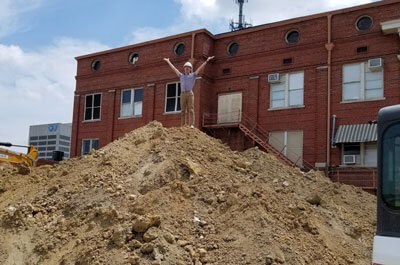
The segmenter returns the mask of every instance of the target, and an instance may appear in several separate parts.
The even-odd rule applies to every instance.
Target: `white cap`
[[[192,64],[190,62],[186,62],[184,65],[184,67],[188,67],[193,68]]]

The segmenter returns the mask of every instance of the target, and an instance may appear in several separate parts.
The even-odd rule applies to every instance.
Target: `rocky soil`
[[[83,265],[96,264],[119,265],[187,265],[291,264],[295,265],[370,264],[376,221],[375,197],[355,187],[333,183],[317,171],[304,173],[297,169],[285,166],[272,156],[254,148],[243,153],[232,151],[226,145],[196,129],[184,128],[163,128],[159,122],[153,122],[132,132],[123,138],[85,156],[68,160],[52,166],[46,165],[32,170],[24,166],[16,167],[0,164],[0,264],[21,265]]]

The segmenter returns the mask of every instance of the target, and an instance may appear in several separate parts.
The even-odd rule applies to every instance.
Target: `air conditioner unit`
[[[272,74],[268,74],[268,82],[271,83],[277,83],[281,81],[281,78],[279,73],[276,73]]]
[[[372,59],[369,59],[368,62],[368,67],[370,71],[378,71],[382,69],[383,63],[383,59],[381,58],[376,58]]]
[[[345,155],[344,154],[343,159],[344,164],[355,164],[356,162],[356,155]]]

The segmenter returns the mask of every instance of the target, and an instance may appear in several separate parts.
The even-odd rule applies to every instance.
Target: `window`
[[[231,69],[229,68],[225,68],[222,70],[223,74],[229,74],[231,71]]]
[[[57,137],[57,135],[50,135],[49,134],[48,139],[56,139]]]
[[[293,60],[292,58],[286,58],[284,59],[283,60],[283,64],[290,64],[294,61]]]
[[[234,55],[238,52],[239,46],[240,45],[236,42],[232,42],[234,43],[229,44],[227,49],[228,53],[229,54],[233,56]]]
[[[98,120],[100,119],[101,103],[101,94],[92,94],[90,95],[86,95],[85,106],[85,115],[84,119],[85,121],[94,120]]]
[[[364,100],[382,98],[383,96],[383,73],[382,68],[372,71],[368,67],[368,62],[363,62],[361,63],[343,65],[343,93],[342,97],[344,102],[345,101]]]
[[[268,140],[270,145],[294,162],[301,167],[303,162],[302,158],[303,150],[303,131],[273,131],[275,132],[270,132]]]
[[[364,17],[359,18],[356,23],[356,27],[358,31],[367,31],[371,28],[372,24],[372,18],[371,18],[367,16],[362,16]]]
[[[271,84],[270,95],[270,108],[283,108],[297,106],[303,106],[304,81],[304,72],[298,72],[296,73],[292,73],[284,74],[281,79],[281,82]]]
[[[177,112],[181,110],[180,101],[180,97],[181,91],[180,84],[178,81],[177,83],[173,83],[167,84],[166,91],[166,96],[165,111],[166,113],[171,112]]]
[[[93,71],[97,71],[99,70],[101,65],[100,61],[97,60],[93,61],[93,62],[91,67]]]
[[[388,206],[399,209],[400,207],[400,143],[400,124],[398,123],[391,126],[383,133],[382,140],[382,150],[383,150],[381,159],[382,163],[382,195],[385,202]]]
[[[47,145],[47,142],[45,141],[41,142],[39,142],[38,145],[40,146]]]
[[[377,146],[375,142],[370,142],[368,143],[349,143],[343,144],[342,161],[342,165],[352,165],[372,167],[376,167],[377,163]],[[354,159],[352,157],[354,155]],[[352,161],[354,160],[354,163]]]
[[[293,44],[297,42],[299,38],[299,32],[295,30],[288,32],[286,35],[285,39],[288,44]]]
[[[142,114],[143,91],[141,87],[140,89],[136,89],[126,90],[122,91],[121,102],[121,109],[120,116],[122,117],[126,117],[141,116]]]
[[[179,43],[175,45],[174,49],[174,53],[179,56],[180,55],[182,55],[184,53],[185,49],[185,44],[183,43]]]
[[[47,139],[47,136],[39,136],[39,140],[42,140]]]
[[[38,153],[38,157],[45,157],[46,155],[46,153]]]
[[[60,138],[61,139],[69,141],[70,139],[70,137],[68,136],[61,135],[59,136]]]
[[[37,146],[39,144],[36,142],[30,142],[30,146],[31,145]]]
[[[364,53],[368,52],[368,47],[366,46],[361,46],[363,47],[358,47],[357,49],[357,53]]]
[[[29,138],[31,139],[29,140],[38,140],[38,136],[33,136]]]
[[[69,152],[69,148],[62,147],[58,147],[59,152],[60,151]]]
[[[55,146],[51,146],[53,147],[47,147],[47,151],[54,151],[55,150]]]
[[[345,164],[345,156],[354,156],[354,164],[359,165],[361,164],[361,150],[360,143],[356,143],[354,144],[344,144],[343,147],[343,151],[342,164]]]
[[[59,144],[65,146],[70,146],[70,143],[68,142],[63,141],[59,141]]]
[[[83,140],[82,141],[82,149],[81,154],[84,155],[88,154],[91,150],[92,149],[93,149],[97,150],[99,146],[99,140],[97,139],[85,139]],[[60,147],[59,149],[61,150]]]
[[[40,147],[39,146],[38,151],[46,151],[46,147]]]
[[[56,141],[48,141],[47,144],[50,145],[55,145],[56,143]]]
[[[376,143],[364,143],[364,165],[378,166],[377,165],[377,147]]]
[[[129,59],[129,63],[133,65],[137,63],[139,58],[139,55],[136,53],[132,53],[131,55],[130,53]]]

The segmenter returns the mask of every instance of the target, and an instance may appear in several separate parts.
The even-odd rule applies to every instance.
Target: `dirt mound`
[[[273,157],[255,148],[242,153],[232,151],[219,141],[195,129],[185,128],[163,128],[159,122],[153,122],[100,149],[82,157],[68,160],[56,165],[35,168],[27,175],[20,175],[17,168],[0,165],[0,264],[16,264],[77,265],[100,264],[122,265],[137,264],[145,265],[156,264],[170,265],[229,264],[370,264],[372,240],[375,229],[375,197],[357,188],[332,183],[318,172],[305,173],[283,165]]]

